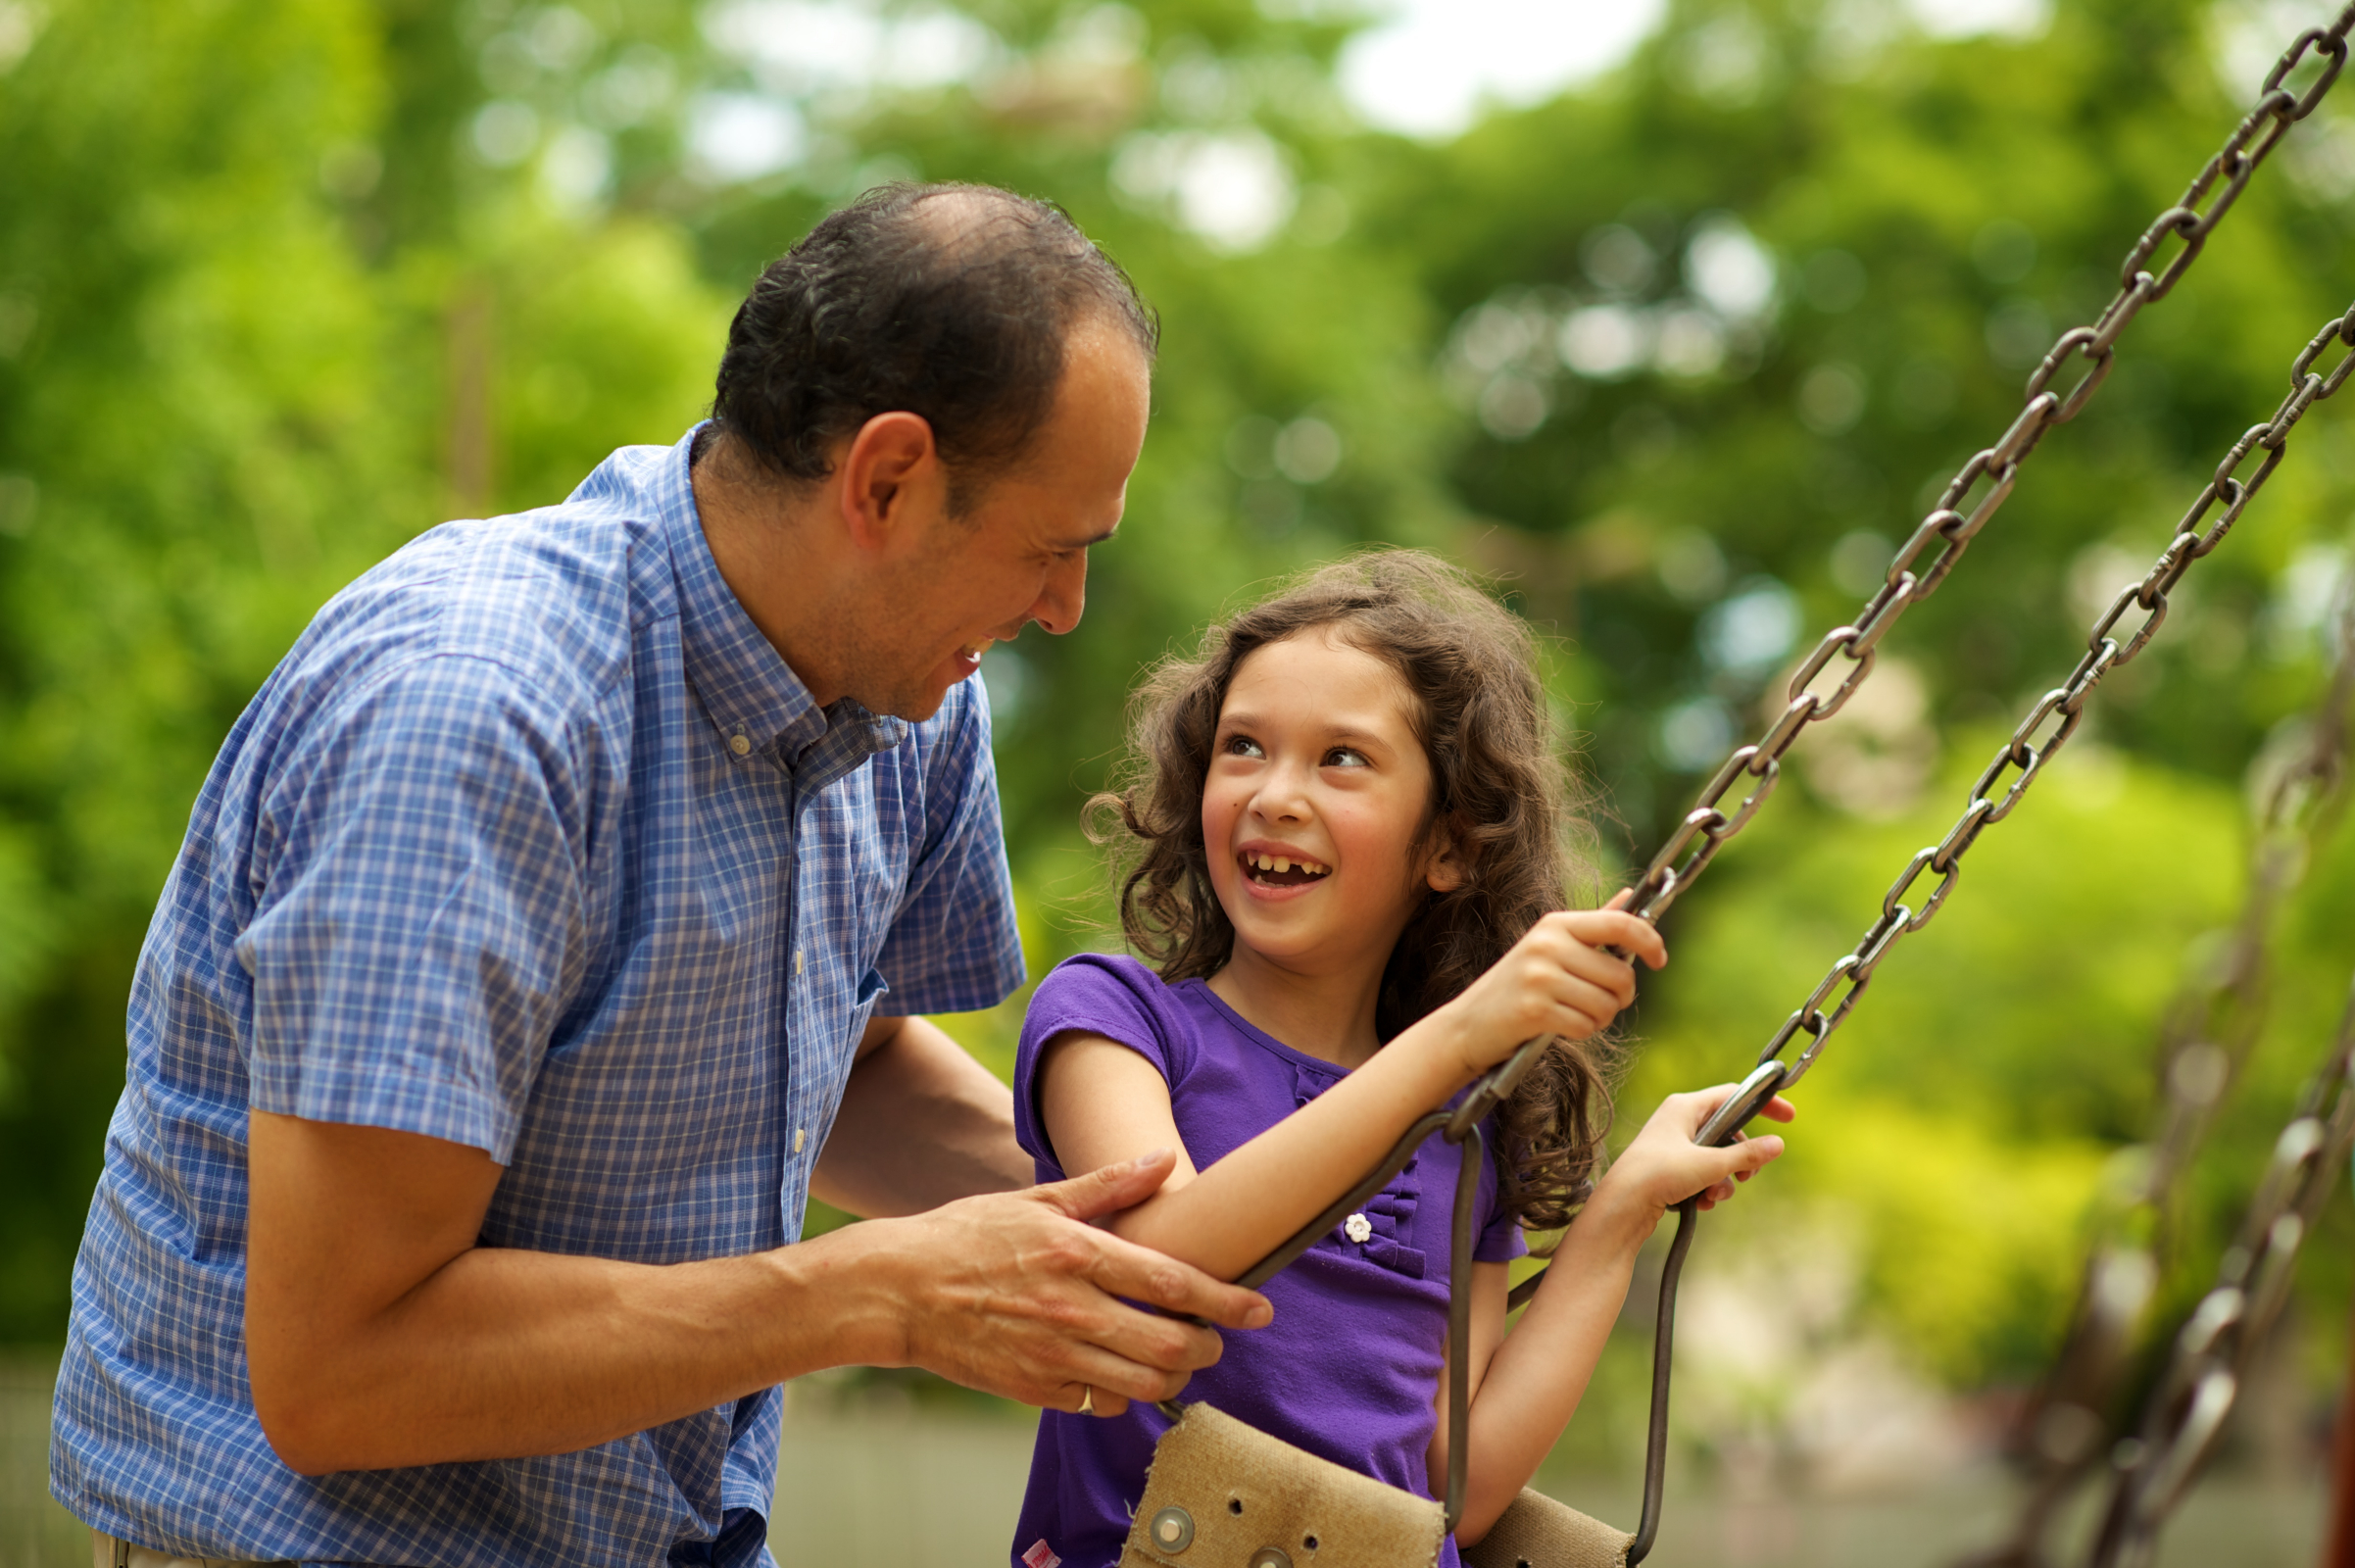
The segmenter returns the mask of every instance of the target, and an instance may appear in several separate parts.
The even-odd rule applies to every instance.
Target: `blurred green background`
[[[2099,311],[2127,246],[2218,145],[2281,44],[2324,6],[2105,0],[2000,6],[1987,28],[1886,0],[1679,0],[1608,70],[1415,136],[1380,127],[1342,86],[1347,52],[1381,13],[1336,0],[0,0],[0,1343],[52,1347],[121,1070],[124,989],[149,913],[212,753],[273,662],[335,588],[440,518],[555,502],[614,445],[670,441],[701,413],[728,314],[757,270],[834,204],[892,177],[983,179],[1057,200],[1131,271],[1166,320],[1153,424],[1120,539],[1097,552],[1086,625],[988,656],[1008,831],[1033,975],[1100,937],[1103,878],[1076,826],[1138,670],[1270,577],[1370,540],[1428,546],[1484,570],[1549,637],[1550,680],[1599,792],[1606,876],[1641,858],[1819,630],[1847,618],[1947,476],[2003,429],[2053,332]],[[2095,1195],[2151,1121],[2154,1024],[2199,944],[2239,899],[2247,774],[2319,689],[2323,615],[2345,561],[2355,471],[2343,406],[2322,406],[2230,544],[2199,568],[2150,654],[2107,683],[2065,766],[1978,850],[1948,913],[1898,953],[1806,1088],[1791,1154],[1703,1245],[1706,1387],[1682,1407],[1698,1442],[1796,1432],[1840,1357],[1871,1347],[1882,1382],[1998,1413],[2052,1353]],[[2045,439],[2010,503],[1938,596],[1908,615],[1852,713],[1805,737],[1775,803],[1667,924],[1677,963],[1647,989],[1630,1110],[1669,1088],[1732,1076],[1875,912],[1887,879],[1950,822],[2013,715],[2074,663],[2087,619],[2153,556],[2232,437],[2275,409],[2294,352],[2355,293],[2355,84],[2273,159],[2175,296],[2144,314],[2085,417]],[[2195,1295],[2335,1013],[2355,953],[2355,843],[2326,845],[2285,928],[2271,1026],[2168,1233],[2166,1299]],[[2355,1227],[2342,1192],[2305,1259],[2283,1388],[2310,1439],[2343,1371]],[[1639,1335],[1570,1441],[1593,1457],[1630,1454]],[[1003,1070],[1020,1003],[951,1026]]]

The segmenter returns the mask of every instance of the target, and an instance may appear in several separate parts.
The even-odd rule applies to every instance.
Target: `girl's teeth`
[[[1261,852],[1247,857],[1247,863],[1256,870],[1275,873],[1284,873],[1297,869],[1308,875],[1322,876],[1330,873],[1330,865],[1303,858],[1274,857]]]

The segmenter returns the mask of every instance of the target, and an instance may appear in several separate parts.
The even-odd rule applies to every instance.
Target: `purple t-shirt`
[[[1227,1334],[1221,1361],[1194,1376],[1184,1394],[1312,1453],[1427,1496],[1426,1453],[1434,1431],[1446,1331],[1451,1217],[1462,1153],[1436,1135],[1362,1211],[1372,1231],[1361,1245],[1337,1228],[1262,1288],[1275,1309],[1269,1327]],[[1197,1169],[1207,1168],[1345,1077],[1344,1069],[1287,1046],[1245,1021],[1200,979],[1168,985],[1132,957],[1086,955],[1062,963],[1040,983],[1025,1019],[1016,1061],[1016,1133],[1044,1182],[1064,1178],[1036,1113],[1036,1076],[1041,1050],[1057,1034],[1078,1029],[1125,1044],[1153,1063],[1168,1083],[1176,1125]],[[1134,1405],[1117,1419],[1044,1411],[1011,1557],[1017,1566],[1041,1540],[1067,1568],[1109,1568],[1118,1558],[1156,1441],[1169,1420],[1151,1405]],[[1503,1262],[1527,1251],[1518,1225],[1499,1201],[1495,1161],[1483,1160],[1479,1174],[1477,1260]],[[1458,1563],[1451,1540],[1442,1550],[1441,1568]]]

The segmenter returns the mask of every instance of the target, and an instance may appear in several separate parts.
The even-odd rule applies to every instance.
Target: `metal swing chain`
[[[2348,4],[2328,27],[2309,28],[2298,36],[2266,75],[2257,102],[2193,179],[2179,202],[2160,213],[2133,246],[2120,269],[2121,288],[2092,323],[2063,332],[2027,381],[2023,409],[1995,443],[1969,458],[1892,560],[1882,585],[1851,621],[1827,632],[1787,683],[1785,709],[1757,741],[1731,752],[1647,866],[1629,905],[1630,911],[1653,923],[1750,821],[1779,781],[1780,762],[1805,727],[1837,714],[1871,674],[1882,639],[1911,606],[1929,598],[1949,575],[1971,543],[2010,496],[2021,467],[2046,430],[2075,418],[2111,372],[2117,341],[2144,308],[2166,297],[2199,256],[2208,238],[2291,125],[2308,117],[2332,87],[2346,62],[2355,3]],[[2283,84],[2311,52],[2325,59],[2321,74],[2299,94]],[[2064,392],[2052,386],[2072,358],[2086,362],[2083,372]],[[1829,694],[1813,689],[1837,661],[1844,662]],[[2183,243],[2160,270],[2150,270],[2171,236]],[[1746,792],[1729,815],[1722,804],[1744,779]]]
[[[2310,114],[2345,66],[2355,10],[2352,0],[2330,27],[2302,32],[2267,74],[2258,102],[2187,187],[2184,199],[2155,219],[2125,258],[2122,288],[2093,324],[2065,331],[2027,381],[2028,404],[2000,442],[1971,458],[1894,560],[1856,626],[1834,629],[1793,675],[1785,711],[1760,742],[1732,753],[1641,879],[1629,910],[1653,921],[1753,815],[1779,776],[1779,761],[1804,724],[1836,712],[1870,672],[1881,637],[1904,608],[1933,592],[2015,484],[2019,466],[2047,428],[2074,417],[2110,370],[2117,339],[2141,309],[2170,292],[2288,125]],[[2092,689],[2109,671],[2137,658],[2165,620],[2172,588],[2222,541],[2281,463],[2288,433],[2314,404],[2336,393],[2355,369],[2355,356],[2344,356],[2325,374],[2312,368],[2333,341],[2355,348],[2355,307],[2310,339],[2291,367],[2291,390],[2268,422],[2251,427],[2230,450],[2142,582],[2124,589],[2091,628],[2085,654],[2065,683],[2041,697],[1975,783],[1966,810],[1940,842],[1918,852],[1884,896],[1882,913],[1761,1050],[1754,1069],[1701,1129],[1696,1142],[1728,1143],[1776,1093],[1802,1078],[1862,995],[1876,967],[1899,940],[1927,926],[1952,892],[1963,857],[1986,828],[2011,814],[2043,765],[2073,737]],[[1546,1041],[1529,1042],[1475,1088],[1458,1116],[1477,1120],[1508,1097]],[[1856,662],[1828,702],[1808,687],[1842,649]],[[2301,96],[2281,83],[2315,51],[2326,57],[2323,72]],[[2072,355],[2088,359],[2089,368],[2065,396],[2049,389],[2061,366]],[[1729,819],[1716,807],[1745,772],[1760,780]],[[2146,268],[2168,234],[2182,236],[2184,248],[2156,275]],[[1918,911],[1902,902],[1927,869],[1940,879]],[[1991,486],[1967,516],[1954,509],[1983,478]],[[1783,1052],[1803,1030],[1810,1038],[1794,1061],[1782,1061]],[[1940,539],[1946,546],[1919,575],[1913,566]],[[2246,479],[2236,471],[2260,449],[2265,455]],[[2012,767],[2020,770],[1997,799],[1995,789]]]
[[[2136,1436],[2121,1446],[2113,1459],[2112,1493],[2088,1558],[2091,1568],[2144,1568],[2152,1556],[2158,1533],[2219,1439],[2257,1354],[2285,1303],[2300,1251],[2355,1140],[2355,994],[2351,996],[2325,1062],[2303,1092],[2291,1121],[2281,1134],[2236,1237],[2220,1261],[2217,1280],[2182,1327]]]
[[[2355,370],[2355,354],[2342,354],[2327,374],[2313,368],[2332,343],[2355,348],[2355,306],[2327,323],[2294,359],[2290,390],[2269,421],[2251,427],[2233,444],[2143,579],[2124,589],[2091,627],[2085,654],[2066,681],[2038,698],[1974,784],[1965,809],[1940,842],[1918,851],[1883,896],[1882,909],[1850,951],[1838,959],[1763,1048],[1752,1072],[1702,1128],[1695,1141],[1722,1144],[1753,1118],[1768,1100],[1803,1077],[1867,989],[1875,971],[1899,942],[1930,924],[1954,889],[1964,857],[1987,829],[2010,816],[2036,779],[2080,728],[2090,693],[2109,672],[2138,657],[2166,619],[2170,594],[2195,564],[2216,550],[2281,462],[2289,433],[2315,404],[2335,394]],[[1918,910],[1903,901],[1927,871],[1939,879]],[[1785,1062],[1782,1053],[1802,1033],[1808,1040],[1795,1058]],[[2245,480],[2237,470],[2257,452],[2265,454]]]
[[[2117,342],[2141,310],[2170,294],[2288,127],[2312,114],[2346,66],[2355,6],[2351,0],[2329,26],[2303,30],[2267,73],[2256,103],[2174,204],[2149,223],[2120,266],[2121,288],[2092,323],[2063,331],[2027,381],[2023,410],[1994,445],[1970,458],[1891,561],[1883,583],[1853,622],[1828,632],[1788,682],[1785,710],[1757,743],[1736,749],[1720,765],[1638,883],[1628,910],[1653,923],[1752,818],[1779,780],[1780,762],[1805,726],[1836,714],[1873,671],[1879,644],[1906,609],[1935,592],[2013,489],[2021,466],[2047,429],[2076,418],[2111,371]],[[2311,339],[2292,366],[2292,389],[2268,423],[2252,427],[2234,444],[2144,580],[2124,591],[2092,627],[2085,654],[2067,681],[2037,702],[1976,783],[1963,815],[1938,844],[1919,851],[1884,896],[1882,914],[1769,1041],[1752,1071],[1698,1131],[1694,1142],[1711,1147],[1731,1143],[1770,1100],[1808,1071],[1894,944],[1932,920],[1953,888],[1963,856],[1986,828],[2011,813],[2036,776],[2076,731],[2091,690],[2109,670],[2137,657],[2165,619],[2169,594],[2195,562],[2215,550],[2280,463],[2288,432],[2314,403],[2336,393],[2355,366],[2347,355],[2325,376],[2311,368],[2333,339],[2355,348],[2355,306]],[[1696,1221],[1697,1196],[1676,1205],[1680,1221],[1661,1275],[1642,1524],[1625,1559],[1632,1566],[1646,1557],[1658,1527],[1664,1479],[1675,1298]],[[1508,1098],[1548,1040],[1529,1041],[1473,1087],[1450,1129],[1476,1122]],[[2320,74],[2299,94],[2283,84],[2310,53],[2324,57]],[[1940,879],[1918,912],[1901,901],[1927,868]],[[1812,689],[1837,657],[1850,664],[1828,696]],[[2073,357],[2087,367],[2064,393],[2052,386]],[[1527,1304],[1543,1272],[1512,1288],[1508,1307]],[[1729,816],[1719,806],[1744,777],[1756,780]],[[1811,1037],[1794,1062],[1781,1054],[1802,1028]],[[2158,272],[2150,269],[2171,235],[2182,245]],[[2266,455],[2246,480],[2236,470],[2260,447]],[[2014,766],[2020,770],[1997,801],[1990,793]],[[1822,1006],[1844,982],[1847,991],[1828,1014]],[[2119,623],[2137,610],[2142,619],[2123,632]],[[2221,501],[2225,511],[2212,524],[2205,519]]]
[[[1787,683],[1785,709],[1757,741],[1731,752],[1635,885],[1628,911],[1654,924],[1729,842],[1748,825],[1780,780],[1780,764],[1806,726],[1836,715],[1871,674],[1882,639],[1911,606],[1932,596],[2011,493],[2022,466],[2048,429],[2076,418],[2109,374],[2120,338],[2144,308],[2172,292],[2267,157],[2295,123],[2313,113],[2346,65],[2355,0],[2349,0],[2330,25],[2301,32],[2267,73],[2257,101],[2188,184],[2181,201],[2160,212],[2131,248],[2120,269],[2121,287],[2092,323],[2063,331],[2026,382],[2024,407],[1996,443],[1969,458],[1895,555],[1877,590],[1852,622],[1827,632]],[[1743,1088],[1754,1090],[1802,1021],[1815,1037],[1783,1082],[1795,1082],[1847,1010],[1890,942],[1927,924],[1951,888],[1956,858],[1985,825],[2009,813],[2040,761],[2025,742],[2050,710],[2036,715],[2005,751],[2025,771],[2000,804],[1910,864],[1885,903],[1885,916],[1927,865],[1942,878],[1918,916],[1908,913],[1904,933],[1868,934],[1776,1037]],[[2107,662],[2082,665],[2062,693],[2072,700],[2062,730],[2042,750],[2046,755],[2065,741],[2085,692],[2110,667],[2137,656],[2165,614],[2165,595],[2189,563],[2185,559],[2144,580],[2132,603],[2149,613],[2122,650],[2108,635],[2130,610],[2125,594],[2095,627],[2091,647],[2112,646]],[[2244,482],[2232,473],[2248,453],[2250,436],[2235,447],[2186,523],[2223,499],[2227,513],[2191,549],[2191,560],[2213,549],[2281,459],[2278,434],[2257,473]],[[1508,1098],[1546,1041],[1530,1041],[1476,1087],[1464,1112],[1475,1121]],[[2312,401],[2336,391],[2348,372],[2343,362],[2322,385],[2294,394],[2265,430],[2284,434]],[[1721,1117],[1747,1100],[1737,1117],[1703,1130],[1726,1142],[1775,1091],[1729,1100]],[[2311,54],[2323,60],[2320,74],[2299,94],[2284,82]],[[1819,1008],[1845,972],[1856,981],[1827,1023]],[[2083,374],[2063,393],[2052,386],[2072,358],[2086,362]],[[1813,687],[1838,659],[1848,662],[1828,696]],[[2292,372],[2299,385],[2323,340],[2317,338]],[[1721,805],[1744,779],[1754,781],[1729,815]],[[2171,236],[2183,243],[2159,271],[2150,270]],[[1973,803],[2003,771],[2001,760],[1981,782]]]
[[[2103,1451],[2111,1400],[2158,1277],[2159,1237],[2179,1186],[2261,1032],[2270,991],[2270,949],[2275,917],[2305,873],[2316,842],[2327,836],[2346,807],[2351,702],[2355,702],[2355,575],[2341,584],[2331,624],[2335,656],[2330,678],[2296,754],[2265,786],[2252,831],[2245,902],[2222,954],[2177,997],[2162,1024],[2156,1059],[2161,1104],[2130,1195],[2107,1218],[2088,1255],[2077,1303],[2060,1354],[2045,1378],[2028,1429],[2038,1472],[2002,1545],[1965,1559],[1974,1568],[2036,1568],[2047,1561],[2042,1541],[2056,1510]]]

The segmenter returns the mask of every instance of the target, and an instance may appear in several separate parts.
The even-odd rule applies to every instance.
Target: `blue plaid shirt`
[[[617,451],[561,507],[432,530],[342,592],[312,624],[237,723],[208,777],[141,954],[128,1008],[128,1072],[74,1278],[74,1310],[55,1410],[51,1488],[63,1503],[101,1531],[185,1556],[407,1565],[764,1564],[782,1395],[774,1389],[583,1452],[305,1479],[278,1461],[251,1402],[242,1333],[248,1109],[414,1132],[481,1148],[503,1166],[481,1244],[661,1264],[766,1250],[797,1240],[811,1173],[869,1015],[975,1009],[1001,1002],[1022,979],[983,698],[968,680],[924,723],[875,717],[848,700],[822,711],[730,594],[702,537],[680,444]]]

